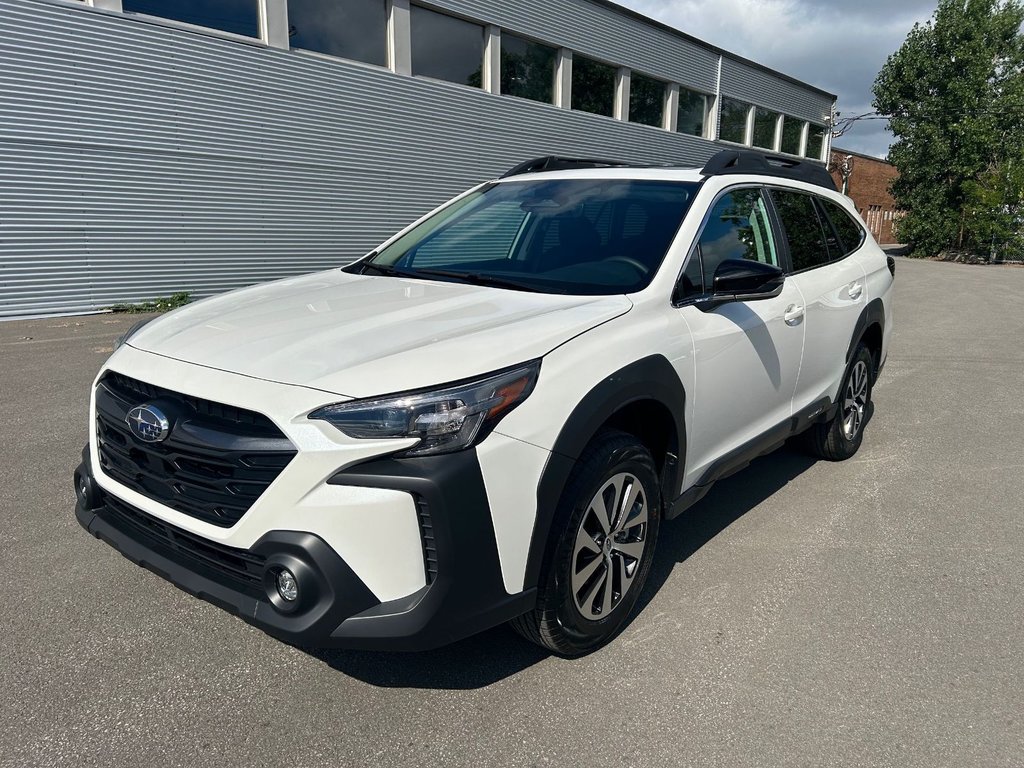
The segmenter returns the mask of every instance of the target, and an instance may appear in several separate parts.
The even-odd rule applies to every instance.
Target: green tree
[[[896,139],[888,156],[901,175],[891,188],[898,205],[905,214],[898,226],[899,238],[913,247],[914,254],[928,256],[953,248],[988,254],[996,238],[1010,238],[1020,231],[1024,153],[1024,8],[1019,0],[941,0],[932,19],[924,25],[916,24],[899,50],[889,57],[874,85],[874,108],[889,118],[889,126]]]

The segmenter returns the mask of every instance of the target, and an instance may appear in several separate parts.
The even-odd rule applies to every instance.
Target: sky
[[[623,5],[719,47],[836,94],[840,117],[871,112],[873,81],[889,55],[897,50],[915,23],[929,20],[937,5],[936,0],[616,0]],[[884,158],[892,139],[883,120],[860,121],[834,144],[838,147]]]

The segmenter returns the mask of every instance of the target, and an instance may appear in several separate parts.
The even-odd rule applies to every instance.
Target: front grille
[[[266,416],[247,410],[181,394],[110,372],[101,379],[96,392],[97,427],[100,465],[107,476],[155,501],[203,521],[225,528],[236,524],[297,453],[293,445]],[[145,442],[135,437],[125,418],[135,405],[156,404],[171,420],[171,431],[162,442]]]
[[[121,531],[149,548],[183,565],[212,572],[217,580],[253,597],[263,597],[262,581],[266,559],[249,551],[228,547],[196,536],[170,525],[135,508],[108,494],[105,499],[106,509],[105,516]]]

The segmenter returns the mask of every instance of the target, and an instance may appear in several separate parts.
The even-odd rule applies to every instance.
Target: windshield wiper
[[[438,277],[453,279],[478,285],[501,287],[530,292],[549,292],[564,293],[566,291],[551,287],[541,288],[537,286],[511,279],[480,273],[467,273],[438,269],[427,268],[413,269],[403,269],[388,265],[366,262],[360,266],[360,273],[364,273],[368,270],[372,270],[382,275],[411,278]]]
[[[546,292],[565,293],[565,291],[549,286],[542,287],[513,279],[482,273],[469,273],[427,268],[416,270],[416,273],[460,280],[474,284],[495,287],[501,287],[530,292]]]

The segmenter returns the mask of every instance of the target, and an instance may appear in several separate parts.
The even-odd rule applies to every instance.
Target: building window
[[[256,38],[260,38],[258,0],[123,0],[122,7],[124,12],[144,14],[187,23],[240,35]]]
[[[572,109],[613,117],[614,113],[615,91],[617,68],[593,60],[576,54],[572,66],[572,86],[571,105]]]
[[[795,155],[799,155],[804,122],[792,117],[786,116],[783,120],[781,151],[788,154]]]
[[[719,135],[721,140],[741,144],[747,144],[747,128],[750,109],[749,105],[732,99],[722,98],[722,104]]]
[[[825,135],[825,127],[811,124],[809,130],[806,151],[806,157],[814,159],[821,160],[824,147]]]
[[[288,0],[288,12],[290,47],[314,51],[382,66],[386,65],[387,15],[384,0],[349,0],[341,4],[335,0]]]
[[[679,100],[677,120],[677,132],[698,136],[704,136],[707,116],[707,95],[698,93],[681,88],[679,92]]]
[[[666,83],[634,72],[630,79],[629,121],[657,127],[663,126],[664,104]]]
[[[503,32],[501,36],[501,93],[546,103],[554,103],[554,87],[557,58],[557,49],[537,43]]]
[[[484,31],[482,26],[417,6],[411,6],[411,53],[413,74],[481,88],[484,44]]]
[[[757,107],[754,112],[753,146],[764,149],[774,150],[776,133],[779,114],[763,108]]]

